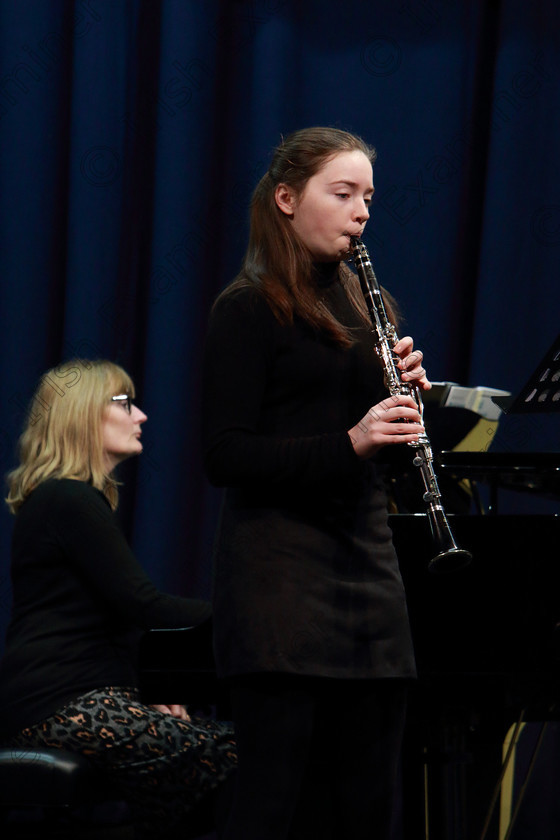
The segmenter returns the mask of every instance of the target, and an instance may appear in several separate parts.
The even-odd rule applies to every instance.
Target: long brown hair
[[[252,286],[260,289],[267,299],[278,320],[282,323],[292,323],[296,314],[313,327],[328,334],[336,343],[346,347],[353,343],[351,331],[340,323],[322,302],[320,292],[312,281],[313,263],[309,250],[294,232],[289,220],[276,204],[275,193],[278,184],[285,184],[300,198],[308,181],[337,154],[343,152],[361,151],[373,165],[377,152],[358,136],[339,129],[327,127],[311,127],[294,132],[286,137],[275,150],[268,170],[255,187],[250,206],[250,232],[248,245],[240,273],[222,294],[244,286]],[[341,262],[339,272],[341,281],[350,299],[367,323],[368,315],[357,279],[349,267]],[[392,301],[388,300],[389,308],[393,311]]]
[[[6,501],[12,513],[16,513],[23,502],[37,485],[50,478],[68,478],[86,481],[104,493],[114,510],[118,505],[117,481],[106,469],[102,440],[102,419],[113,395],[126,393],[134,397],[134,385],[128,374],[116,364],[103,360],[73,359],[48,371],[42,376],[30,404],[24,429],[18,444],[20,465],[7,475],[9,491]]]

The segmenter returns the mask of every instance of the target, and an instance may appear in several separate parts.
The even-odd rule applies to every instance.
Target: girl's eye
[[[337,196],[341,198],[345,199],[349,197],[349,194],[347,193],[338,193]]]

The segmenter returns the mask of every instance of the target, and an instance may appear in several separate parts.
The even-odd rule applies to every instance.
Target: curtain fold
[[[146,451],[137,464],[126,465],[121,518],[137,553],[158,584],[171,591],[209,594],[210,552],[220,497],[204,480],[199,449],[199,372],[206,320],[212,298],[236,272],[245,248],[249,197],[282,134],[306,125],[331,124],[357,132],[378,148],[372,217],[365,238],[380,280],[400,300],[407,330],[424,350],[430,378],[517,390],[558,332],[560,227],[558,148],[560,138],[558,14],[554,0],[456,3],[410,0],[397,4],[345,3],[287,0],[162,0],[156,4],[134,0],[1,0],[0,9],[0,465],[4,473],[15,464],[15,444],[33,388],[44,369],[74,355],[115,358],[137,381],[140,404],[147,413]],[[506,419],[498,445],[507,450],[558,449],[557,416]],[[0,621],[7,622],[10,517],[0,513]]]

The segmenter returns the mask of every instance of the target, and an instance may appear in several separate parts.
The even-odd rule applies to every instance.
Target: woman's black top
[[[341,322],[353,328],[356,341],[349,349],[343,348],[296,317],[293,324],[281,325],[262,294],[253,288],[242,288],[221,297],[212,311],[205,355],[203,416],[205,463],[210,482],[226,488],[215,552],[214,605],[215,650],[219,674],[227,676],[267,671],[345,678],[413,677],[415,669],[404,591],[388,523],[385,491],[373,461],[362,461],[356,456],[347,432],[386,394],[370,331],[348,300],[336,271],[324,285],[322,305],[328,306]]]
[[[0,737],[4,738],[52,714],[70,700],[94,688],[137,685],[137,643],[141,630],[156,627],[185,627],[200,623],[210,616],[210,606],[205,602],[162,594],[153,585],[133,555],[104,495],[85,482],[62,479],[44,481],[29,495],[16,516],[12,541],[13,611],[7,634],[5,654],[0,669]]]

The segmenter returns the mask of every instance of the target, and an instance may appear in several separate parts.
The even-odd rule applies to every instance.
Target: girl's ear
[[[292,188],[282,182],[276,187],[275,194],[275,201],[280,210],[287,215],[292,215],[296,204],[296,195]]]

